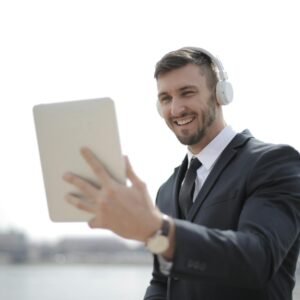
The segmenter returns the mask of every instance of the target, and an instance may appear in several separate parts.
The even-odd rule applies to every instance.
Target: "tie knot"
[[[191,159],[191,163],[190,164],[189,169],[196,171],[202,164],[201,163],[198,159],[194,157],[194,158]]]

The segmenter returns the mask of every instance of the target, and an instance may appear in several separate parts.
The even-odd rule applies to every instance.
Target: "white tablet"
[[[116,115],[113,101],[109,98],[96,99],[45,104],[36,105],[33,109],[38,145],[45,189],[47,200],[50,219],[55,222],[84,222],[90,220],[92,215],[78,209],[67,203],[64,199],[65,194],[70,192],[78,194],[77,190],[62,179],[63,174],[68,171],[75,173],[93,182],[98,182],[95,175],[80,154],[80,149],[84,146],[89,147],[96,155],[115,179],[125,184],[126,180],[124,159],[122,155],[117,125]]]

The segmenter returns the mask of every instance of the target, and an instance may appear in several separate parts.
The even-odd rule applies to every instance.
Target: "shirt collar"
[[[227,126],[204,148],[196,155],[192,154],[188,149],[188,161],[190,165],[190,162],[193,157],[197,157],[200,161],[205,169],[210,170],[215,163],[218,158],[223,151],[228,145],[234,137],[235,137],[236,133],[230,126]]]

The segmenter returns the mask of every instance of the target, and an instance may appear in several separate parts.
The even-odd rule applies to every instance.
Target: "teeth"
[[[189,119],[177,120],[176,123],[181,126],[182,125],[184,125],[189,123],[194,119],[192,118],[187,118]]]

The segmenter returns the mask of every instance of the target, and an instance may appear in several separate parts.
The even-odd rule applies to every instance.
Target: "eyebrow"
[[[181,92],[187,89],[197,89],[197,87],[193,85],[188,85],[186,86],[185,86],[181,88],[179,88],[179,92],[180,90]]]

